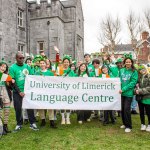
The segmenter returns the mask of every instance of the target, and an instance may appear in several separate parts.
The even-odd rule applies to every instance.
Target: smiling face
[[[82,73],[86,71],[86,65],[84,64],[82,64],[79,69],[80,69],[81,74]]]
[[[32,61],[28,59],[26,63],[27,63],[27,65],[31,66],[32,62]]]
[[[132,61],[130,59],[126,59],[125,64],[126,68],[129,68],[127,69],[131,68],[132,64]]]
[[[2,64],[0,67],[0,72],[4,73],[5,72],[7,67],[6,64]]]
[[[108,74],[108,69],[109,68],[105,67],[103,68],[102,69],[102,73],[104,74]]]
[[[44,61],[40,61],[40,66],[41,70],[45,70],[46,68],[46,62]]]
[[[66,69],[69,67],[70,63],[68,59],[65,59],[63,62],[63,67]]]
[[[90,56],[88,55],[87,54],[84,58],[85,62],[88,63],[90,62]]]

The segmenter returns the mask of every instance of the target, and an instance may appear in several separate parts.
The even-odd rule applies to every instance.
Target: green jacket
[[[90,63],[87,65],[89,73],[90,74],[93,76],[95,76],[95,69],[93,65],[91,64],[93,63]]]
[[[138,90],[140,95],[144,95],[143,96],[142,100],[143,99],[141,102],[145,104],[150,104],[150,74],[145,75],[141,76],[141,78],[139,78],[139,89]]]
[[[122,68],[120,71],[121,88],[122,92],[122,96],[131,97],[133,97],[134,93],[134,89],[138,79],[138,74],[136,70],[132,71],[131,69]]]
[[[73,70],[72,71],[69,67],[66,71],[65,69],[64,72],[63,76],[65,77],[66,76],[71,77],[75,77],[76,75]]]

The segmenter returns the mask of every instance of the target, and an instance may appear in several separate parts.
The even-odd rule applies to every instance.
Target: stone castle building
[[[60,55],[61,57],[65,54],[71,55],[73,59],[83,59],[84,51],[84,21],[81,0],[69,0],[65,1],[55,0],[49,0],[33,1],[27,2],[27,0],[0,0],[0,59],[5,57],[5,60],[11,60],[13,63],[16,52],[19,51],[26,53],[38,54],[40,50],[44,50],[47,55],[50,59],[55,60],[55,52],[53,47],[56,45],[60,50]]]

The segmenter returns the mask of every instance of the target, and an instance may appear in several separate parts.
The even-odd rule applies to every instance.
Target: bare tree
[[[126,20],[129,32],[130,32],[130,36],[132,47],[135,48],[136,44],[135,40],[136,42],[137,40],[139,35],[140,35],[144,28],[144,26],[143,22],[141,18],[136,16],[134,12],[130,11],[127,17],[127,20]]]
[[[148,28],[150,29],[150,9],[148,9],[144,11],[144,14]]]
[[[121,25],[120,21],[118,17],[115,19],[113,19],[111,15],[107,15],[105,19],[102,19],[102,20],[100,24],[100,37],[99,39],[100,43],[104,46],[108,46],[109,48],[112,52],[113,53],[114,53],[116,44],[120,43],[118,42],[120,41],[116,38],[118,38],[118,34],[120,33],[121,29]]]

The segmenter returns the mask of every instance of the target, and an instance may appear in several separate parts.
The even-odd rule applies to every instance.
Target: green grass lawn
[[[24,125],[22,129],[16,133],[11,133],[5,136],[0,139],[0,150],[150,150],[150,133],[140,131],[140,124],[139,115],[132,115],[133,125],[133,129],[131,133],[125,133],[124,130],[119,128],[121,124],[121,120],[122,119],[118,118],[116,125],[112,125],[104,126],[97,120],[93,120],[89,123],[85,123],[82,125],[77,124],[76,120],[76,116],[74,113],[71,117],[72,125],[60,125],[60,119],[58,119],[58,129],[50,129],[48,120],[46,127],[42,128],[38,131],[33,131],[29,129],[29,125]],[[12,108],[11,111],[9,127],[12,131],[15,127],[15,121],[14,112]]]

